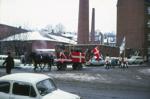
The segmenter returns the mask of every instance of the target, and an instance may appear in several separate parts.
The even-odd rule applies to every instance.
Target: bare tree
[[[55,28],[55,32],[59,34],[64,33],[65,32],[65,28],[64,25],[63,25],[60,23],[56,25]]]
[[[50,34],[53,30],[53,26],[50,24],[48,24],[45,28],[45,30],[49,32]]]

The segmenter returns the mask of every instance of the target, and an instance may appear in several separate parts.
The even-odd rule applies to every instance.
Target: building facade
[[[1,47],[0,54],[6,54],[7,52],[11,52],[15,54],[13,55],[19,56],[23,54],[24,52],[29,53],[34,52],[38,50],[47,49],[47,50],[52,49],[56,48],[55,47],[55,45],[60,44],[75,44],[77,43],[73,40],[60,36],[52,34],[46,34],[44,35],[40,32],[34,31],[36,32],[29,32],[17,34],[7,37],[1,40],[1,44],[0,49]]]
[[[128,52],[130,56],[131,55],[138,54],[138,55],[142,55],[145,59],[150,61],[150,26],[150,0],[118,0],[117,7],[117,46],[121,46],[123,40],[125,37],[125,46],[126,50],[128,50],[131,52]]]
[[[144,34],[145,40],[145,45],[146,49],[145,53],[146,53],[148,57],[148,61],[150,62],[150,0],[145,0],[145,8],[144,6],[145,15],[144,13],[145,17],[144,23],[145,25],[144,24],[145,28],[144,30],[145,34],[144,32],[145,36]]]

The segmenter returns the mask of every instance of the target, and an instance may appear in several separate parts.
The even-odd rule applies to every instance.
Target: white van
[[[7,57],[7,55],[0,55],[0,65],[1,67],[3,63]],[[21,62],[20,59],[14,59],[14,64],[15,62],[14,66],[20,66]]]

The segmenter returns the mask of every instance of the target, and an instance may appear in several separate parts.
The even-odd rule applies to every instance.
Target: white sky
[[[64,25],[66,31],[73,31],[77,32],[78,20],[78,14],[79,0],[0,0],[0,23],[5,24],[16,26],[24,26],[34,28],[42,28],[49,24],[53,26],[60,23]],[[116,31],[116,6],[117,0],[90,0],[90,25],[91,23],[92,8],[95,8],[95,21],[96,21],[95,25],[96,29],[98,29],[103,32],[109,32]]]

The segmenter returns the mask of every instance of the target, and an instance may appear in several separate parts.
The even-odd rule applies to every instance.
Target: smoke
[[[33,51],[37,51],[37,49],[47,49],[47,42],[45,41],[34,41],[32,45],[32,49]]]

